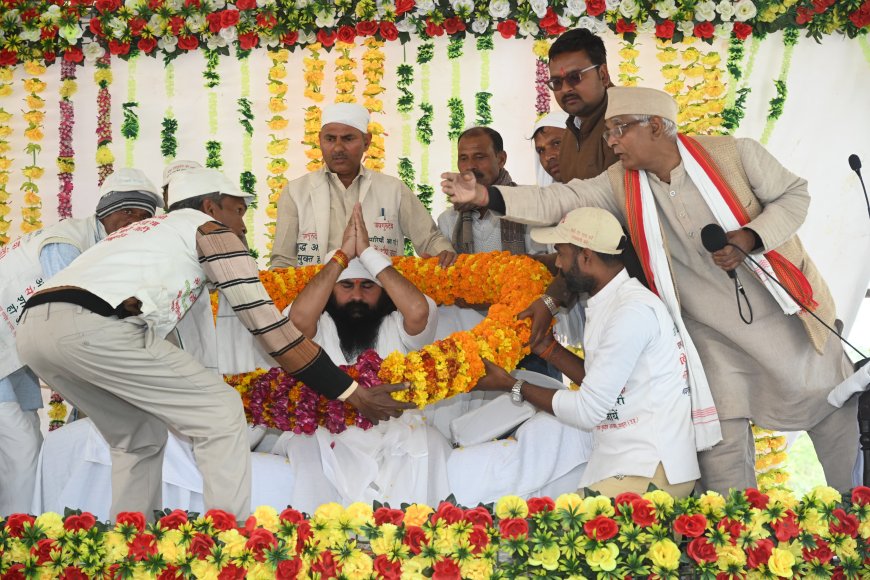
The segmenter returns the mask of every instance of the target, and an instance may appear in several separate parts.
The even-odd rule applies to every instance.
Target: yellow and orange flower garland
[[[25,151],[32,158],[32,163],[21,169],[25,179],[20,188],[24,195],[24,204],[21,209],[22,218],[21,231],[26,234],[41,229],[43,225],[41,219],[42,200],[39,195],[39,188],[36,181],[40,179],[44,173],[44,169],[38,165],[38,156],[42,148],[40,143],[44,138],[43,125],[45,117],[45,100],[39,95],[46,90],[46,83],[38,77],[46,73],[46,67],[37,61],[27,61],[24,66],[24,70],[31,78],[24,78],[24,87],[28,94],[25,98],[26,105],[30,108],[22,115],[27,124],[24,135],[28,142]]]
[[[722,125],[723,120],[721,114],[725,107],[727,94],[727,88],[722,80],[721,57],[718,52],[712,50],[705,53],[691,45],[697,40],[688,36],[684,41],[681,54],[667,41],[657,40],[657,59],[663,63],[662,72],[666,80],[664,90],[674,97],[679,107],[678,124],[681,132],[689,134],[722,134],[726,132]],[[682,59],[684,66],[676,62],[679,55]]]
[[[470,390],[484,373],[482,356],[507,369],[513,369],[521,358],[528,353],[529,322],[516,320],[516,315],[544,291],[551,278],[545,267],[527,256],[514,256],[504,251],[486,254],[464,254],[448,269],[441,269],[436,258],[425,259],[406,257],[392,259],[396,269],[439,305],[451,305],[460,297],[470,304],[491,304],[487,318],[471,330],[459,332],[407,355],[395,352],[386,357],[380,367],[379,378],[384,383],[409,382],[409,389],[395,395],[398,400],[408,400],[421,407]],[[278,309],[284,309],[322,266],[309,266],[301,268],[260,272],[260,278]],[[228,383],[240,390],[247,412],[251,411],[252,384],[271,371],[259,370],[254,372],[225,377]],[[276,406],[257,401],[259,415],[265,424],[295,428],[295,418],[274,417]],[[294,415],[294,404],[300,400],[301,384],[289,386],[287,414]],[[344,422],[352,425],[356,419],[355,411],[345,404]],[[277,385],[281,377],[267,377]],[[327,400],[321,397],[320,407],[327,406]]]
[[[288,86],[284,80],[287,75],[286,64],[289,59],[289,51],[285,49],[269,52],[272,63],[268,73],[268,88],[270,95],[269,109],[274,114],[267,123],[270,130],[275,132],[270,134],[270,140],[267,146],[267,152],[270,157],[268,165],[269,176],[267,182],[270,191],[269,196],[269,202],[265,210],[268,220],[266,224],[267,234],[267,251],[271,251],[275,231],[277,215],[277,202],[288,180],[285,175],[289,165],[287,161],[283,156],[288,148],[288,139],[279,137],[276,133],[285,129],[288,124],[288,120],[280,114],[287,109],[286,98]]]
[[[381,84],[383,79],[385,55],[382,49],[384,43],[372,37],[365,39],[363,43],[367,49],[362,57],[363,67],[363,74],[366,80],[366,85],[363,93],[364,99],[364,105],[372,114],[383,113],[383,101],[378,97],[386,90]],[[374,120],[369,123],[369,131],[372,135],[372,140],[364,162],[365,167],[374,171],[382,171],[385,165],[385,131],[382,125]]]
[[[619,54],[622,59],[619,64],[619,70],[618,77],[620,86],[637,86],[640,79],[639,73],[639,67],[637,63],[637,59],[640,53],[635,42],[625,40],[621,43],[623,47],[619,50]]]
[[[319,144],[319,134],[321,126],[321,108],[317,105],[325,99],[322,90],[325,62],[320,58],[321,44],[315,43],[308,46],[307,51],[311,54],[303,59],[303,74],[305,82],[304,96],[315,103],[305,109],[304,120],[304,131],[302,143],[308,147],[304,153],[309,160],[306,166],[307,171],[316,171],[323,167],[323,159]]]
[[[787,458],[787,441],[785,435],[780,432],[764,429],[753,425],[752,430],[755,442],[757,483],[760,490],[766,492],[775,488],[784,488],[791,475],[784,469]]]
[[[12,135],[13,129],[9,124],[13,115],[0,106],[0,246],[5,244],[11,239],[8,233],[12,222],[6,218],[10,212],[10,195],[7,187],[12,161],[7,155],[11,148],[8,138]],[[0,97],[8,97],[12,92],[12,83],[14,67],[3,65],[0,69]]]
[[[356,86],[358,82],[358,78],[354,71],[357,65],[357,60],[350,55],[354,47],[354,43],[337,42],[335,47],[339,54],[335,61],[335,103],[355,103],[357,99],[355,95]]]

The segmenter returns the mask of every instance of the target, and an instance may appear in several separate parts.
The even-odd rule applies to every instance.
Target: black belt
[[[60,289],[35,295],[28,300],[24,306],[24,310],[43,304],[52,303],[68,303],[80,306],[92,312],[105,317],[116,316],[122,317],[119,309],[115,309],[107,302],[92,293],[82,289],[74,288],[69,288],[65,289]],[[129,316],[131,314],[124,312],[125,316]]]

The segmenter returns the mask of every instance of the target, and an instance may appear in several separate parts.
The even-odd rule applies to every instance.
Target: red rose
[[[842,534],[857,538],[858,527],[859,523],[857,519],[854,515],[848,514],[841,508],[838,508],[833,511],[833,515],[839,523],[830,522],[829,527],[832,534]]]
[[[316,572],[320,573],[322,578],[332,578],[337,576],[338,569],[331,551],[325,549],[321,554],[320,558],[313,564],[311,566],[310,570],[312,573]]]
[[[272,532],[263,528],[257,528],[251,532],[248,540],[245,545],[246,549],[250,549],[253,553],[256,560],[261,562],[265,561],[265,556],[262,552],[267,548],[273,548],[277,546],[278,542],[276,538]]]
[[[222,12],[211,12],[206,15],[206,20],[208,24],[209,30],[212,34],[218,34],[223,27],[222,22]]]
[[[707,538],[703,537],[698,537],[691,541],[688,545],[687,551],[689,556],[697,562],[701,563],[705,562],[712,563],[716,561],[718,557],[714,546],[708,542]]]
[[[295,44],[298,40],[299,35],[297,31],[291,31],[281,36],[281,42],[287,46],[291,46]]]
[[[461,573],[459,565],[450,558],[446,558],[434,564],[432,579],[435,580],[461,580]]]
[[[3,580],[25,580],[24,569],[24,565],[20,563],[16,563],[11,566],[6,572],[3,576]]]
[[[399,526],[403,522],[404,516],[404,512],[401,510],[385,507],[381,507],[374,511],[373,517],[377,525],[382,525],[385,523],[390,523]]]
[[[240,12],[237,10],[228,9],[221,12],[221,24],[222,28],[225,28],[237,25],[240,19]]]
[[[120,0],[96,0],[94,5],[97,10],[102,13],[115,11],[116,9],[120,7]]]
[[[717,527],[726,531],[729,533],[732,545],[736,545],[736,540],[744,529],[744,525],[740,522],[729,518],[724,518],[717,523]]]
[[[661,23],[656,25],[655,30],[655,37],[665,39],[670,39],[673,37],[675,30],[675,22],[668,20],[666,20]]]
[[[830,562],[834,555],[826,541],[818,536],[814,536],[817,544],[817,547],[813,549],[803,548],[802,553],[805,561],[809,562],[816,560],[822,564],[826,564]]]
[[[377,33],[379,27],[377,21],[362,21],[357,23],[355,27],[357,35],[365,37],[372,36]]]
[[[673,525],[675,532],[691,537],[697,537],[703,534],[707,525],[706,517],[702,514],[695,514],[691,515],[683,514],[676,518]]]
[[[101,26],[101,22],[97,16],[90,18],[89,24],[89,28],[94,36],[102,36],[103,34]]]
[[[865,2],[859,9],[849,15],[850,21],[859,29],[864,27],[870,25],[870,3]]]
[[[57,546],[55,540],[46,538],[38,541],[36,545],[31,548],[31,555],[37,557],[37,565],[42,565],[51,560],[51,555],[52,549],[60,553],[61,547]]]
[[[767,563],[772,553],[774,546],[773,542],[768,537],[757,541],[754,547],[746,547],[747,561],[747,565],[752,569],[756,569],[761,565]]]
[[[56,37],[58,31],[58,27],[52,26],[41,29],[40,36],[41,40],[47,40],[52,39]]]
[[[775,535],[780,542],[785,542],[793,538],[797,537],[800,531],[796,520],[796,514],[791,510],[787,510],[785,517],[777,522],[772,522],[770,526],[774,529]]]
[[[204,559],[211,554],[211,550],[215,543],[211,537],[202,533],[196,533],[190,542],[188,549],[189,553],[196,555],[198,559]]]
[[[59,576],[59,580],[89,580],[89,577],[79,568],[72,566],[67,566],[64,570]]]
[[[434,521],[443,520],[448,524],[452,524],[460,521],[464,518],[464,513],[462,509],[448,502],[441,502],[438,507],[437,511],[431,516],[431,521],[436,522]]]
[[[339,28],[338,33],[338,41],[348,44],[353,43],[356,36],[356,32],[354,28],[350,26],[344,25]]]
[[[695,24],[693,32],[693,36],[700,38],[712,38],[714,34],[715,30],[715,26],[710,22],[703,22]]]
[[[205,517],[211,519],[215,528],[220,531],[226,531],[237,527],[237,521],[234,515],[222,510],[216,509],[210,509],[205,513]]]
[[[46,62],[48,64],[49,64],[54,62],[56,58],[56,52],[48,50],[47,50],[43,52],[42,57]]]
[[[230,563],[224,566],[221,570],[218,576],[219,580],[244,580],[247,574],[245,569]]]
[[[68,531],[89,530],[96,524],[96,520],[92,513],[84,512],[80,515],[69,515],[64,522],[64,529]],[[113,53],[114,54],[126,54],[124,53]],[[129,49],[129,44],[127,44],[127,48]],[[110,43],[110,50],[111,48],[111,41]]]
[[[319,29],[316,35],[317,41],[325,47],[329,47],[333,46],[337,38],[337,33],[333,31],[328,31],[325,29]]]
[[[415,5],[415,0],[396,0],[395,5],[395,14],[398,16],[413,9]]]
[[[840,565],[833,569],[833,572],[831,576],[831,580],[847,580],[843,569]]]
[[[853,503],[863,505],[870,503],[870,487],[862,486],[856,486],[852,491],[851,498]]]
[[[566,28],[560,25],[558,20],[558,16],[552,7],[548,7],[547,12],[540,22],[540,27],[546,31],[551,36],[560,34],[566,30]]]
[[[653,503],[643,498],[640,498],[632,502],[632,521],[639,526],[646,527],[651,525],[656,522],[656,511]]]
[[[129,23],[130,33],[135,36],[140,36],[143,30],[147,23],[143,18],[139,17],[132,18]]]
[[[149,0],[148,3],[149,9],[155,11],[162,7],[163,5],[163,0]]]
[[[179,35],[184,28],[185,22],[184,17],[177,16],[173,16],[169,18],[168,27],[174,35]]]
[[[156,539],[154,535],[143,533],[135,536],[128,544],[128,549],[129,555],[133,557],[135,561],[141,561],[158,553]]]
[[[26,9],[21,14],[21,19],[25,22],[29,22],[39,16],[39,12],[34,9]],[[11,4],[11,7],[15,5],[14,0]]]
[[[589,16],[596,16],[602,14],[606,9],[606,0],[588,0],[586,4],[586,11]]]
[[[405,535],[403,539],[403,543],[409,546],[410,552],[417,556],[421,551],[421,546],[428,544],[428,540],[422,528],[418,526],[408,526],[405,530]]]
[[[750,36],[752,32],[752,27],[746,23],[740,22],[735,22],[732,31],[735,37],[740,40],[744,40]]]
[[[505,539],[514,538],[521,536],[527,536],[529,531],[528,523],[525,519],[512,518],[508,519],[504,519],[499,522],[499,529],[501,537]]]
[[[137,42],[137,46],[142,53],[148,54],[156,48],[157,44],[156,38],[148,37],[143,37]]]
[[[386,555],[381,554],[373,561],[373,567],[379,578],[383,578],[385,580],[400,580],[401,576],[401,560],[392,561],[388,559]]]
[[[622,506],[625,505],[631,505],[635,500],[642,499],[640,495],[632,492],[625,492],[619,494],[615,497],[613,501],[615,510],[617,515],[623,515]]]
[[[256,0],[235,0],[236,7],[240,10],[251,10],[256,8]]]
[[[5,524],[5,526],[10,536],[18,538],[23,534],[25,524],[33,525],[35,519],[32,515],[18,513],[8,515]],[[10,51],[5,50],[0,52],[0,64],[8,64],[3,62],[3,54]],[[13,60],[11,64],[14,64],[14,52],[13,55]]]
[[[298,557],[292,559],[284,560],[279,563],[276,570],[276,580],[296,580],[302,569],[302,565],[301,561]]]
[[[159,519],[158,524],[167,529],[176,529],[180,526],[188,522],[187,512],[177,509],[171,512],[171,513],[164,516]]]
[[[635,33],[637,28],[636,24],[633,22],[629,22],[622,18],[620,18],[616,24],[616,31],[618,34]]]
[[[446,31],[448,35],[452,35],[467,29],[463,21],[458,17],[453,17],[445,20],[444,25]]]
[[[286,508],[279,516],[279,520],[283,521],[287,521],[294,524],[298,524],[306,520],[305,519],[302,513],[296,510],[291,508]]]
[[[299,554],[305,546],[307,541],[313,536],[309,521],[303,521],[298,524],[296,529],[297,535],[297,539],[296,550]]]
[[[139,531],[145,530],[146,524],[146,518],[142,512],[119,512],[116,517],[116,523],[134,527]]]
[[[767,507],[769,500],[769,496],[760,492],[760,491],[754,488],[749,488],[745,490],[745,495],[748,502],[755,508],[761,510],[765,509]]]
[[[184,50],[188,51],[197,49],[199,45],[196,37],[192,35],[186,35],[178,37],[178,47]]]
[[[492,517],[489,511],[483,506],[479,506],[465,511],[463,518],[474,525],[480,525],[484,527],[491,527],[493,523]]]
[[[114,40],[110,40],[108,44],[109,52],[114,55],[124,55],[128,53],[130,48],[130,43],[122,42],[118,41]]]
[[[555,510],[555,502],[549,497],[534,497],[527,500],[527,504],[530,516],[542,511],[548,512]]]
[[[490,539],[485,527],[480,525],[474,525],[468,539],[471,546],[472,546],[472,554],[478,554],[489,545],[489,541]]]
[[[584,525],[584,530],[588,537],[600,541],[605,541],[615,536],[618,532],[618,526],[615,520],[606,516],[600,515],[588,521]]]
[[[381,22],[379,28],[381,37],[386,41],[393,41],[397,39],[399,34],[397,29],[394,23],[385,21]]]
[[[514,38],[516,36],[518,29],[516,21],[512,20],[506,20],[499,22],[496,28],[503,38],[508,39]]]
[[[430,37],[442,36],[444,33],[444,29],[443,27],[432,22],[431,20],[427,19],[427,24],[425,30],[426,35]]]
[[[258,45],[259,41],[259,37],[256,32],[250,32],[239,35],[239,45],[242,50],[249,50],[254,48]]]
[[[84,58],[82,51],[77,47],[71,47],[65,51],[64,56],[64,60],[76,63],[81,63]]]

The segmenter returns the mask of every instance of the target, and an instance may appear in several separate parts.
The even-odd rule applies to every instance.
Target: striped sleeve
[[[196,243],[200,262],[207,277],[228,301],[243,324],[257,339],[268,353],[289,373],[320,393],[333,399],[344,393],[353,382],[350,377],[335,366],[320,346],[308,339],[285,317],[278,311],[260,281],[257,265],[238,236],[225,226],[217,222],[208,222],[197,229]]]

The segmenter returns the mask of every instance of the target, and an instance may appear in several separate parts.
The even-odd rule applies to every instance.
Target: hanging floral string
[[[639,67],[637,63],[637,58],[641,52],[637,49],[639,45],[635,42],[634,35],[625,35],[620,47],[619,54],[622,59],[619,64],[619,70],[618,77],[620,86],[637,86],[642,77],[639,76]]]
[[[283,157],[288,148],[289,140],[285,138],[280,138],[277,133],[286,128],[288,121],[280,114],[287,109],[286,98],[288,86],[284,80],[287,75],[286,63],[289,59],[289,52],[286,48],[269,52],[272,64],[268,72],[268,89],[270,96],[270,106],[273,116],[268,123],[269,129],[275,132],[269,134],[269,142],[267,146],[267,152],[270,157],[267,167],[269,174],[267,182],[270,191],[268,204],[266,208],[267,222],[267,250],[271,252],[275,231],[277,215],[277,202],[284,188],[288,181],[285,174],[289,167],[287,160]],[[310,88],[306,87],[306,96]],[[310,83],[307,73],[306,81]]]
[[[111,95],[109,88],[113,79],[110,56],[107,52],[96,61],[96,70],[94,74],[94,80],[99,87],[97,97],[97,129],[96,133],[97,143],[96,159],[98,175],[98,185],[102,185],[106,177],[113,172],[114,155],[111,150],[112,139],[111,126]]]
[[[479,126],[489,126],[493,120],[490,102],[493,94],[489,92],[490,76],[490,54],[494,48],[493,37],[491,33],[477,38],[476,47],[480,55],[481,61],[480,73],[481,77],[480,86],[480,91],[476,92],[475,96],[476,124]]]
[[[32,163],[23,167],[22,172],[25,179],[19,190],[24,194],[23,198],[21,231],[26,234],[43,228],[41,217],[42,200],[39,195],[39,188],[36,182],[44,175],[44,168],[38,165],[38,156],[42,149],[40,144],[44,137],[43,126],[45,118],[45,100],[39,95],[46,90],[46,83],[38,77],[46,73],[46,67],[38,61],[27,61],[24,66],[25,73],[31,76],[23,80],[26,93],[25,100],[28,110],[22,115],[27,125],[23,133],[28,142],[24,150],[27,155],[31,156]]]
[[[350,55],[354,47],[354,43],[337,42],[335,47],[339,54],[335,61],[335,69],[336,73],[335,80],[335,103],[356,103],[356,99],[355,92],[358,79],[354,71],[357,65],[357,60]]]
[[[533,52],[537,58],[535,64],[535,87],[536,95],[535,108],[538,118],[542,117],[550,112],[550,91],[546,84],[549,78],[548,57],[550,42],[546,40],[538,40],[533,43]]]
[[[776,488],[784,489],[790,477],[789,473],[784,469],[787,458],[786,448],[787,444],[785,435],[779,432],[765,429],[752,425],[755,447],[755,466],[757,477],[758,489],[764,493]]]
[[[237,101],[240,125],[242,129],[242,171],[240,175],[240,190],[252,197],[248,207],[252,210],[257,209],[256,177],[253,172],[252,143],[252,138],[254,130],[254,115],[252,111],[250,97],[250,59],[246,57],[240,60],[240,97]],[[252,250],[255,246],[254,217],[255,211],[248,211],[245,215],[248,245]]]
[[[721,114],[725,106],[726,87],[722,81],[721,58],[720,54],[713,50],[703,52],[690,47],[684,54],[684,59],[689,61],[683,70],[686,76],[695,82],[688,81],[686,93],[677,97],[677,102],[684,117],[684,125],[686,133],[707,135],[724,133]]]
[[[430,101],[430,64],[434,56],[434,45],[430,40],[420,44],[417,51],[417,62],[420,67],[420,84],[421,88],[419,109],[422,113],[416,124],[416,134],[418,142],[422,145],[422,152],[420,166],[420,175],[417,190],[417,196],[431,213],[431,202],[434,189],[429,183],[429,147],[432,142],[433,132],[432,127],[434,115],[434,108]]]
[[[321,103],[324,99],[322,92],[325,62],[319,57],[323,46],[319,43],[314,43],[307,47],[310,56],[303,58],[305,87],[304,96],[316,103],[306,108],[304,118],[304,133],[302,142],[309,147],[304,153],[309,160],[306,166],[307,171],[316,171],[323,167],[323,159],[319,144],[319,134],[321,126],[321,110],[317,103]]]
[[[65,425],[69,410],[62,396],[58,393],[52,390],[49,401],[49,408],[47,413],[49,420],[49,431],[53,431]]]
[[[214,138],[218,133],[219,124],[218,117],[218,95],[214,89],[220,85],[220,76],[217,71],[219,64],[219,53],[215,50],[205,50],[206,66],[202,74],[205,81],[204,85],[208,90],[208,110],[209,132],[212,139],[207,140],[205,145],[206,151],[205,167],[219,169],[223,166],[222,153],[222,145],[220,141]]]
[[[58,215],[61,220],[72,217],[71,197],[73,189],[73,173],[75,169],[74,151],[73,146],[74,106],[71,97],[77,92],[76,73],[76,63],[70,60],[62,59],[60,70],[61,82],[59,92],[60,97],[59,106],[60,119],[59,124],[59,147],[57,161],[59,186],[58,195]]]
[[[774,82],[776,89],[776,95],[770,100],[769,107],[768,118],[760,139],[761,144],[766,145],[773,131],[776,122],[782,114],[787,94],[787,88],[786,83],[791,64],[794,48],[798,41],[800,32],[796,29],[786,29],[783,34],[783,41],[785,48],[783,52],[783,58],[780,73],[778,77]]]
[[[728,91],[726,98],[726,106],[722,113],[723,127],[730,133],[737,129],[745,114],[745,102],[751,90],[748,86],[749,70],[754,61],[754,52],[750,51],[750,57],[745,76],[743,70],[746,53],[745,48],[745,41],[740,39],[736,35],[732,35],[729,44],[729,56],[725,67],[729,74]],[[753,41],[753,49],[757,46],[757,36]]]
[[[178,123],[174,116],[171,103],[174,96],[174,66],[171,62],[164,65],[164,83],[166,98],[168,104],[162,120],[161,137],[161,154],[164,158],[164,162],[168,163],[174,159],[177,153],[177,142],[176,135],[178,127]]]
[[[463,37],[451,37],[447,46],[447,57],[451,64],[452,73],[451,78],[451,96],[446,104],[449,112],[448,130],[447,135],[451,142],[451,163],[454,168],[458,157],[458,139],[465,127],[465,118],[464,105],[461,98],[461,58],[463,54]]]
[[[121,129],[121,134],[125,139],[125,162],[128,167],[134,167],[134,155],[135,141],[138,137],[140,128],[138,115],[136,111],[138,104],[136,101],[136,64],[139,57],[133,56],[128,61],[128,73],[127,102],[122,104],[123,118]]]
[[[12,160],[8,155],[11,149],[9,138],[13,134],[13,129],[9,124],[13,115],[0,106],[0,246],[5,245],[10,239],[8,233],[12,222],[6,218],[11,213],[10,202],[10,194],[7,188]],[[14,66],[0,66],[0,98],[7,97],[12,94],[12,83],[14,76]]]
[[[401,155],[398,161],[398,173],[399,177],[411,191],[415,191],[415,169],[410,159],[412,138],[410,113],[413,109],[414,96],[410,89],[414,79],[414,71],[413,66],[407,63],[402,63],[397,68],[397,87],[400,94],[397,101],[397,107],[402,119],[402,144]]]
[[[363,74],[366,80],[366,85],[363,93],[364,99],[364,106],[373,114],[383,113],[383,102],[379,97],[386,90],[381,84],[383,79],[385,55],[382,49],[384,43],[373,37],[368,37],[362,42],[367,49],[362,57],[363,67]],[[370,124],[368,129],[372,136],[371,144],[366,154],[364,165],[369,169],[375,171],[382,171],[385,166],[386,153],[385,148],[385,130],[381,124],[373,120]]]

